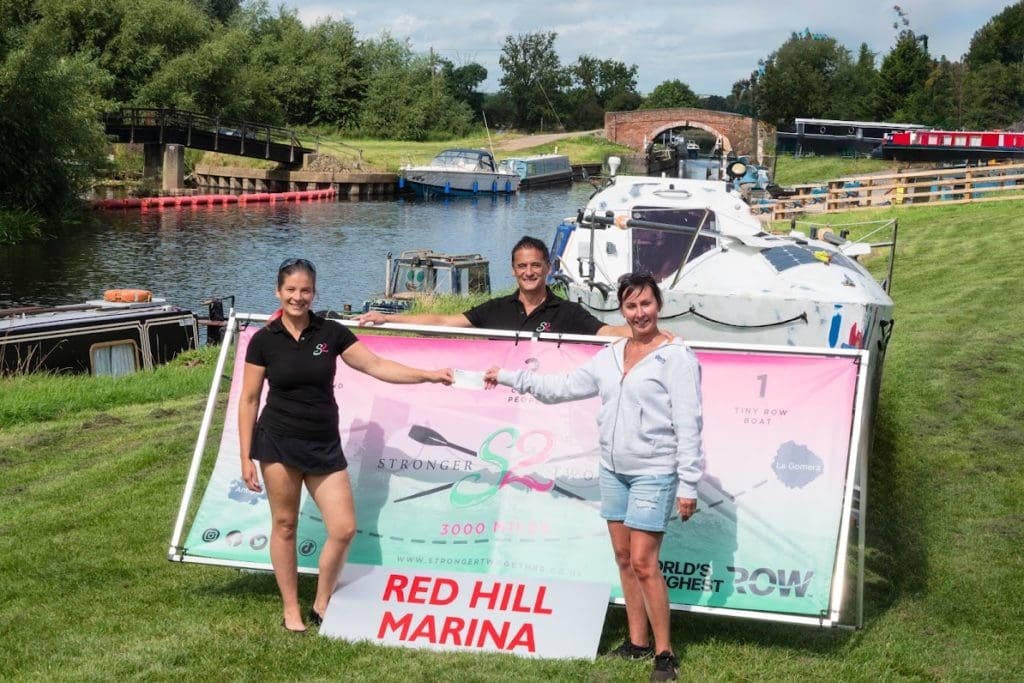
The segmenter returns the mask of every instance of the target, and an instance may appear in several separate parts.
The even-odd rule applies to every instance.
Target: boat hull
[[[571,184],[573,177],[573,173],[570,167],[569,171],[555,173],[545,174],[537,176],[529,176],[521,180],[519,187],[521,189],[533,189],[558,185],[564,185]]]
[[[402,176],[404,183],[420,197],[468,196],[513,194],[518,191],[520,181],[519,177],[511,174],[480,172],[463,172],[448,170],[436,170],[411,168],[403,171]]]
[[[874,301],[821,300],[749,295],[741,293],[717,293],[662,290],[664,302],[658,325],[688,340],[830,349],[884,349],[892,329],[893,304],[888,297]],[[598,318],[611,325],[621,325],[625,322],[617,308],[609,310],[610,304],[598,291],[571,284],[568,288],[568,299],[582,303]]]

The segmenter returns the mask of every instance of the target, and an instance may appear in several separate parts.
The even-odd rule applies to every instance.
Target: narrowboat
[[[525,189],[567,183],[571,183],[573,176],[573,170],[568,156],[563,154],[546,154],[522,157],[512,157],[504,159],[500,162],[499,169],[517,174],[520,179],[520,188]]]
[[[26,307],[0,310],[0,375],[41,371],[121,376],[168,362],[182,351],[198,348],[198,319],[192,311],[168,304],[165,300],[145,296],[127,297],[112,296],[82,304],[50,307]],[[145,290],[116,290],[138,292]]]
[[[804,118],[796,118],[791,130],[780,129],[776,133],[776,152],[792,154],[797,157],[816,155],[846,155],[861,156],[870,155],[883,144],[887,134],[904,132],[927,128],[921,124]]]
[[[1024,132],[994,131],[969,131],[913,130],[887,134],[881,148],[882,157],[888,159],[915,161],[982,161],[998,159],[1024,157]]]

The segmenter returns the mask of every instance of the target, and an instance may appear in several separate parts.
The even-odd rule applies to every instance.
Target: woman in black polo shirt
[[[320,625],[356,529],[355,512],[346,460],[342,452],[338,427],[338,407],[334,397],[334,379],[338,355],[348,366],[389,383],[452,382],[451,369],[425,371],[376,356],[345,327],[325,320],[309,310],[315,294],[316,271],[312,263],[304,259],[287,259],[279,267],[276,292],[281,304],[280,314],[252,337],[247,350],[242,393],[238,411],[239,437],[242,476],[250,491],[262,491],[254,460],[259,462],[272,514],[270,549],[271,560],[283,602],[283,628],[299,633],[306,630],[299,605],[295,540],[302,483],[306,486],[322,514],[328,537],[320,553],[317,592],[307,617],[313,624]],[[264,379],[270,384],[266,405],[256,421]]]

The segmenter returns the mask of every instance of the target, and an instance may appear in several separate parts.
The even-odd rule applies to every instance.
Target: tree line
[[[915,33],[905,12],[895,5],[897,35],[892,49],[881,58],[862,43],[856,56],[832,37],[808,32],[793,34],[782,46],[761,61],[749,79],[738,81],[733,88],[734,95],[748,106],[746,113],[779,126],[791,124],[796,117],[913,123],[944,129],[986,130],[996,128],[1021,128],[1024,124],[1024,2],[1014,3],[988,21],[974,33],[968,51],[961,61],[950,61],[946,56],[932,57],[928,49],[928,36]]]
[[[501,47],[499,92],[481,92],[488,71],[478,63],[456,64],[433,53],[416,52],[409,42],[386,34],[362,39],[351,22],[326,19],[307,27],[285,6],[272,11],[265,0],[0,0],[0,240],[5,216],[32,223],[66,210],[105,161],[106,143],[99,115],[120,106],[171,107],[232,119],[334,132],[349,136],[421,141],[462,137],[486,122],[523,131],[602,128],[605,112],[645,108],[694,107],[742,113],[782,126],[799,117],[903,121],[945,127],[1007,127],[1024,115],[1024,1],[1011,5],[978,29],[962,62],[930,57],[926,37],[915,34],[899,7],[896,43],[882,59],[862,44],[856,57],[831,36],[795,33],[726,94],[698,96],[681,78],[664,81],[645,96],[637,88],[638,66],[585,54],[563,65],[555,48],[557,33],[543,32],[506,36]]]

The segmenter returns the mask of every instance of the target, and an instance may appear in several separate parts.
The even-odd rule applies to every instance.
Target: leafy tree
[[[875,113],[881,120],[897,120],[901,122],[916,122],[928,117],[925,84],[932,70],[932,61],[926,48],[927,36],[918,36],[911,30],[907,29],[901,32],[894,48],[883,60],[879,73],[879,84],[875,99]]]
[[[407,42],[400,42],[384,34],[380,40],[370,41],[363,46],[368,86],[360,117],[360,129],[364,134],[388,138],[422,141],[434,136],[450,137],[465,134],[472,124],[472,113],[468,105],[454,99],[440,69],[428,58],[414,56]]]
[[[927,100],[925,107],[927,115],[921,122],[942,129],[961,129],[965,124],[965,81],[968,71],[964,63],[950,62],[943,56],[935,65],[925,84]]]
[[[1012,125],[1024,115],[1024,83],[1019,68],[991,61],[970,70],[964,84],[964,125],[969,128],[978,129],[1002,128]]]
[[[478,90],[479,85],[487,79],[488,72],[485,67],[477,63],[473,62],[457,67],[448,60],[441,60],[441,72],[453,98],[457,101],[465,103],[476,115],[483,110],[484,94]]]
[[[730,103],[727,97],[719,95],[707,95],[709,96],[699,97],[696,107],[698,108],[716,111],[723,111],[727,112],[732,111],[730,108]]]
[[[196,111],[209,115],[235,120],[246,120],[274,124],[284,124],[283,111],[278,101],[266,94],[273,92],[270,76],[264,71],[249,64],[247,59],[252,49],[252,35],[237,29],[232,29],[217,35],[194,52],[180,56],[170,61],[140,90],[137,101],[140,106],[171,107]]]
[[[266,14],[253,16],[250,24],[256,45],[249,57],[252,66],[266,74],[269,81],[269,91],[283,109],[283,119],[290,123],[326,124],[341,127],[355,120],[365,90],[358,69],[358,44],[353,27],[348,22],[322,21],[307,29],[300,21],[295,11],[280,7],[277,16]]]
[[[700,103],[698,97],[689,86],[678,79],[664,81],[658,85],[644,100],[640,108],[644,109],[697,107]]]
[[[42,215],[57,216],[75,202],[100,166],[104,165],[106,140],[100,115],[107,103],[97,95],[109,86],[109,77],[83,54],[66,57],[53,52],[50,34],[34,25],[26,36],[9,50],[0,63],[0,127],[5,132],[0,138],[0,206],[34,211]]]
[[[1005,8],[1002,12],[991,19],[974,33],[965,61],[973,70],[991,62],[996,62],[1007,65],[1015,64],[1024,66],[1024,1],[1020,1]]]
[[[563,90],[569,85],[569,76],[563,68],[554,47],[557,35],[554,31],[506,37],[499,63],[504,72],[500,82],[502,92],[508,96],[515,109],[514,125],[531,130],[538,128],[544,120],[559,119],[558,106]]]
[[[23,28],[38,20],[39,16],[34,0],[1,0],[0,5],[0,60],[11,50],[20,44],[20,35]]]
[[[754,108],[754,88],[758,78],[758,73],[754,72],[749,79],[742,79],[734,82],[729,95],[726,98],[729,104],[728,111],[748,116],[753,116]]]
[[[502,92],[484,95],[483,110],[487,124],[492,128],[500,129],[514,127],[516,114],[514,104],[509,96]]]
[[[876,65],[877,54],[870,50],[866,43],[862,43],[859,49],[856,63],[848,66],[839,76],[839,81],[847,83],[847,88],[838,90],[840,100],[832,107],[832,115],[839,119],[872,120],[874,113],[874,96],[878,88],[879,74]]]
[[[220,23],[226,23],[237,13],[240,8],[241,4],[240,0],[192,0],[204,13],[212,19]]]
[[[841,79],[841,75],[849,72],[851,57],[848,50],[831,37],[806,32],[802,34],[795,34],[763,62],[763,73],[753,76],[750,83],[753,88],[753,98],[758,118],[778,124],[790,122],[799,117],[823,117],[828,115],[842,93],[850,85]]]
[[[611,60],[603,60],[584,54],[567,70],[572,84],[565,94],[564,124],[572,128],[594,128],[603,126],[605,112],[612,110],[618,111],[636,109],[642,99],[637,90],[637,66]]]
[[[66,55],[81,54],[93,57],[96,63],[113,76],[111,98],[117,102],[126,103],[134,100],[137,91],[153,77],[168,61],[195,50],[213,35],[213,23],[198,6],[187,0],[40,0],[43,30],[52,37],[54,50]]]

